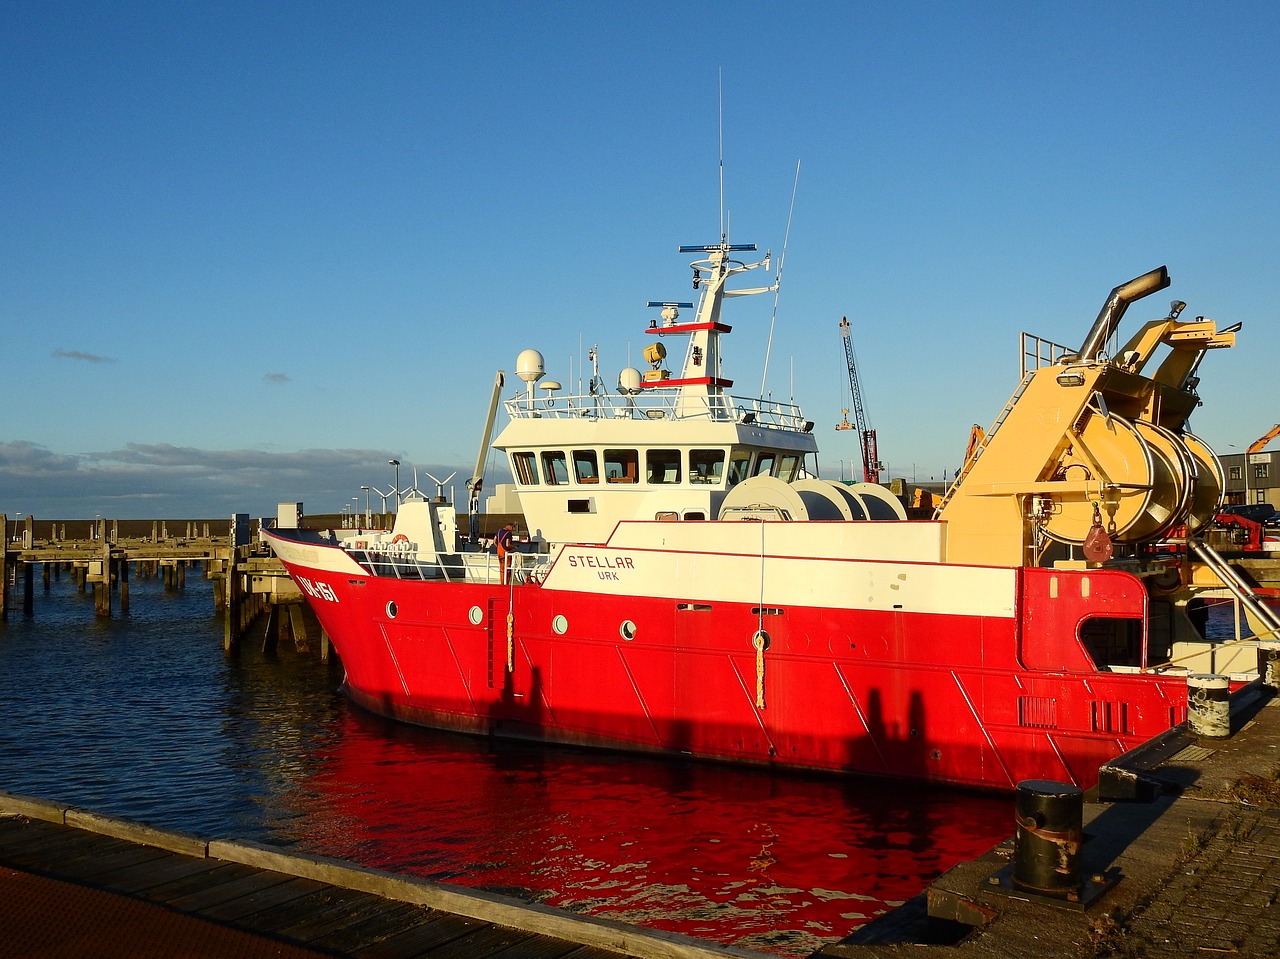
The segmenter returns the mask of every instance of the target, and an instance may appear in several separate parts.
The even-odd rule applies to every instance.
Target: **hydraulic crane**
[[[861,397],[855,359],[851,337],[851,326],[846,317],[842,317],[840,324],[849,375],[851,394],[851,407],[855,417],[855,424],[848,423],[848,410],[844,410],[844,419],[836,428],[841,430],[856,428],[858,434],[863,466],[863,477],[865,482],[878,484],[882,465],[879,461],[875,431],[867,428],[865,414]]]
[[[1280,435],[1280,424],[1276,424],[1271,430],[1248,447],[1247,454],[1253,454],[1262,451],[1267,444]]]

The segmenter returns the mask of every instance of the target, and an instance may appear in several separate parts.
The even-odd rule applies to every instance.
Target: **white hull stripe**
[[[1014,614],[1016,571],[1008,568],[768,556],[762,564],[760,556],[612,549],[597,547],[570,546],[563,549],[545,580],[544,589],[710,602],[731,602],[781,607],[795,606],[1012,618]]]

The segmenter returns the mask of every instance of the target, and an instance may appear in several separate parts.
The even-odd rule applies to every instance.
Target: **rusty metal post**
[[[1083,791],[1075,785],[1043,780],[1027,780],[1017,784],[1015,802],[1016,834],[1012,882],[1015,887],[1043,895],[1071,901],[1079,901],[1081,886],[1079,853],[1083,837]]]

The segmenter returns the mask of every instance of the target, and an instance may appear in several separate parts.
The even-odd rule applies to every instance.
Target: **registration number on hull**
[[[308,595],[317,599],[322,599],[337,604],[339,600],[332,588],[327,583],[321,582],[314,582],[304,577],[298,576],[297,580],[299,584]]]

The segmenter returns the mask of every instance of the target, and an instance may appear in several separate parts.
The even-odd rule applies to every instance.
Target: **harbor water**
[[[342,668],[286,649],[265,657],[251,637],[237,658],[225,658],[210,583],[191,571],[184,588],[166,590],[160,578],[131,577],[129,614],[95,619],[91,592],[79,593],[66,574],[37,595],[33,617],[13,610],[0,626],[0,789],[203,836],[255,840],[418,876],[496,891],[547,905],[784,955],[805,955],[912,897],[950,865],[981,853],[1013,831],[1009,798],[843,777],[813,777],[528,744],[512,744],[394,725],[353,708],[338,693]]]

